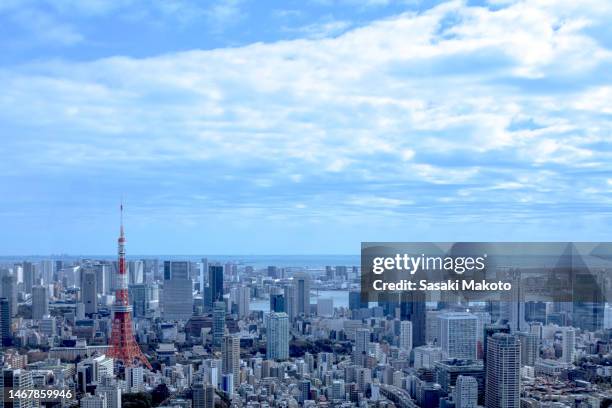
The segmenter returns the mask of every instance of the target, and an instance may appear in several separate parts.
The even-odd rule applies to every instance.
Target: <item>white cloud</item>
[[[595,5],[576,8],[570,1],[553,8],[547,1],[520,2],[495,11],[453,0],[423,13],[407,13],[347,31],[332,38],[313,38],[206,51],[196,50],[145,58],[117,57],[85,62],[39,62],[0,71],[4,88],[0,98],[0,116],[8,128],[29,135],[20,139],[2,136],[16,156],[0,165],[11,168],[18,163],[32,171],[41,168],[63,172],[58,163],[71,169],[129,169],[142,178],[167,162],[174,168],[205,166],[206,182],[230,183],[242,179],[246,200],[264,200],[248,188],[268,190],[283,197],[285,184],[314,189],[298,199],[301,210],[318,211],[325,195],[348,193],[361,197],[381,197],[372,189],[413,186],[424,190],[420,196],[425,202],[478,202],[493,189],[497,192],[490,199],[531,203],[543,200],[546,178],[539,172],[553,165],[573,171],[586,168],[608,169],[609,153],[591,146],[609,138],[612,123],[600,114],[609,114],[610,85],[587,84],[599,69],[610,68],[610,51],[583,29],[609,17],[610,9]],[[395,209],[420,202],[390,198],[360,202]],[[239,12],[235,3],[226,3],[217,16],[230,20]],[[540,176],[545,178],[535,184],[512,176]],[[191,172],[175,173],[178,185]],[[561,186],[572,182],[561,177],[556,182]],[[514,129],[515,122],[528,124]],[[252,205],[270,205],[263,201]]]

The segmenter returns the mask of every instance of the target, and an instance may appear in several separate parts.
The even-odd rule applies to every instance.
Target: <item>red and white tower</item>
[[[151,365],[141,350],[134,337],[133,330],[133,326],[131,314],[132,308],[129,303],[125,255],[125,239],[123,223],[123,204],[120,205],[121,217],[120,235],[118,239],[118,265],[116,297],[115,303],[113,307],[113,317],[111,341],[108,355],[116,360],[122,362],[125,367],[131,367],[136,365],[140,362],[151,370]]]

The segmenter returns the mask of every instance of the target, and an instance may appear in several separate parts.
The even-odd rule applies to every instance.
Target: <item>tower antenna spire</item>
[[[124,367],[133,367],[139,363],[151,369],[151,365],[146,357],[142,352],[134,336],[132,318],[132,308],[129,302],[126,261],[125,252],[125,238],[123,224],[123,198],[120,205],[120,235],[118,239],[118,265],[116,274],[117,284],[115,299],[113,310],[112,333],[108,352],[109,356],[122,363]]]

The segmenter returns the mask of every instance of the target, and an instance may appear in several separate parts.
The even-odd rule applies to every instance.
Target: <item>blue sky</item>
[[[0,254],[110,254],[115,251],[119,200],[125,200],[129,252],[135,254],[261,254],[358,253],[360,241],[610,240],[612,192],[612,3],[596,0],[471,1],[364,0],[157,2],[138,0],[3,0],[0,6]]]

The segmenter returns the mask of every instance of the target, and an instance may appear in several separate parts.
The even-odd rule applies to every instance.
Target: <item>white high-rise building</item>
[[[139,366],[135,366],[133,367],[126,367],[125,372],[125,378],[126,384],[131,393],[144,392],[144,374],[143,367]]]
[[[487,353],[485,379],[486,388],[485,391],[485,406],[488,408],[520,408],[520,343],[517,336],[505,333],[494,333],[487,341]]]
[[[266,357],[272,360],[287,360],[289,356],[289,320],[286,313],[276,313],[272,312],[268,314],[267,323],[267,334],[266,338],[267,342]]]
[[[568,363],[573,363],[575,354],[575,330],[571,327],[565,327],[562,331],[562,356],[561,358],[563,362]]]
[[[400,336],[399,347],[409,353],[412,349],[413,344],[412,343],[413,336],[412,329],[413,329],[411,321],[400,321]]]
[[[478,404],[478,383],[475,377],[459,375],[457,378],[455,387],[453,393],[453,397],[456,408],[476,408]]]
[[[477,357],[477,333],[478,321],[477,317],[472,314],[464,312],[448,312],[438,316],[440,323],[440,344],[444,358],[451,358],[475,360]]]

